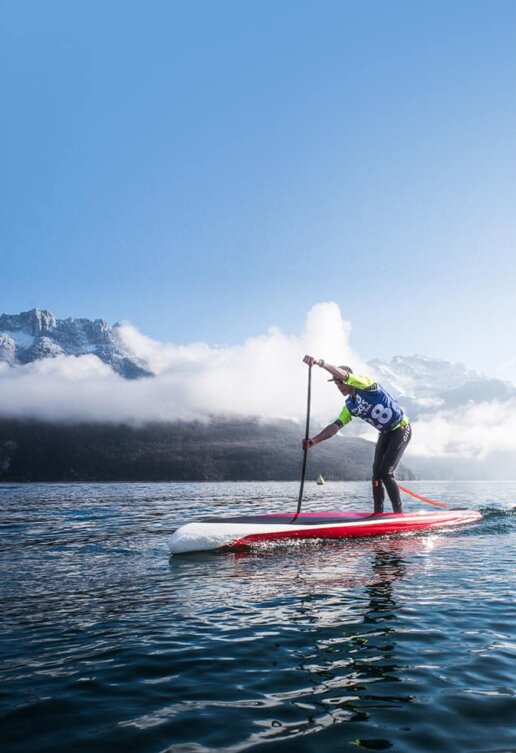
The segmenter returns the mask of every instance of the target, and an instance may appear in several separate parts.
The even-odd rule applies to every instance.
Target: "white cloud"
[[[265,419],[285,418],[303,421],[306,409],[307,368],[301,361],[306,352],[336,364],[347,363],[357,372],[368,373],[368,366],[350,346],[351,324],[343,318],[336,302],[316,304],[309,312],[302,333],[289,336],[274,326],[265,334],[249,338],[239,346],[213,347],[203,342],[182,346],[157,342],[146,337],[129,324],[119,325],[118,335],[126,347],[149,364],[157,376],[133,381],[124,380],[93,355],[56,357],[13,368],[0,362],[0,417],[33,417],[46,420],[136,422],[200,419],[216,415],[260,416]],[[516,451],[516,401],[470,404],[452,412],[440,409],[439,401],[430,399],[424,408],[428,413],[414,423],[413,439],[405,461],[410,465],[409,456],[431,457],[484,458],[496,451]],[[312,377],[312,430],[334,420],[342,406],[342,398],[334,386],[327,382],[328,374],[315,366]],[[377,432],[361,422],[360,436],[375,441]]]
[[[516,436],[514,429],[516,422],[516,400],[504,401],[506,402],[494,401],[466,405],[454,411],[444,411],[423,417],[415,423],[413,438],[410,448],[410,453],[424,457],[438,457],[475,458],[482,460],[497,452],[516,452]]]
[[[123,380],[92,355],[77,357],[62,356],[15,368],[4,367],[0,372],[0,388],[2,392],[0,415],[44,418],[48,420],[147,421],[201,418],[219,414],[256,415],[265,418],[302,419],[306,409],[307,368],[301,361],[306,352],[334,363],[350,363],[359,371],[365,368],[363,361],[352,351],[349,343],[350,323],[344,320],[337,304],[330,302],[315,305],[308,314],[304,329],[299,335],[287,335],[274,326],[264,335],[249,338],[241,345],[230,347],[212,347],[204,343],[180,346],[152,341],[129,324],[119,326],[118,335],[126,347],[148,363],[157,376],[134,381]],[[342,399],[334,387],[326,382],[327,374],[316,367],[313,374],[313,416],[322,420],[336,416],[340,410]]]

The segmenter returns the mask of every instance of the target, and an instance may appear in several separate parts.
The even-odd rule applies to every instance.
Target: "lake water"
[[[396,753],[480,753],[516,750],[515,650],[514,565],[516,483],[413,482],[413,490],[451,505],[478,508],[486,515],[481,522],[459,529],[408,536],[284,545],[247,553],[209,553],[169,557],[167,539],[177,525],[204,515],[294,510],[299,487],[292,483],[0,485],[0,558],[2,601],[0,659],[0,744],[4,753],[83,752],[107,753],[314,752],[392,751]],[[304,509],[370,509],[369,483],[307,484]],[[405,510],[428,507],[406,498]]]

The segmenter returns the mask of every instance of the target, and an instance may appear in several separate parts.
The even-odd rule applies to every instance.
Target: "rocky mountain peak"
[[[0,330],[20,331],[32,336],[38,336],[53,331],[56,327],[57,321],[51,310],[35,308],[28,311],[15,315],[7,315],[5,314],[0,316]]]
[[[46,358],[54,358],[61,355],[78,356],[93,354],[124,378],[132,379],[152,375],[146,364],[133,353],[121,342],[116,325],[112,327],[102,319],[91,320],[84,318],[68,318],[64,320],[56,318],[51,310],[35,308],[15,315],[0,314],[0,360],[12,366],[21,365]]]

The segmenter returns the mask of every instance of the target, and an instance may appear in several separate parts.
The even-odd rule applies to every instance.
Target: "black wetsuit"
[[[412,432],[410,424],[403,426],[387,432],[380,432],[376,446],[373,465],[373,487],[374,513],[383,513],[384,495],[384,486],[386,490],[393,507],[394,512],[402,512],[401,500],[398,486],[394,478],[394,473],[410,441]]]

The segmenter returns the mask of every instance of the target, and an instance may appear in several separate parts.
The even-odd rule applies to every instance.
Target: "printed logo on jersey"
[[[358,417],[365,418],[370,411],[373,406],[366,400],[357,393],[355,397],[355,401],[356,405],[352,413]]]
[[[376,384],[374,391],[370,388],[363,391],[357,388],[354,396],[347,399],[346,404],[352,416],[360,417],[380,431],[388,431],[395,427],[401,420],[403,416],[403,412],[397,401],[392,398],[380,385]]]

